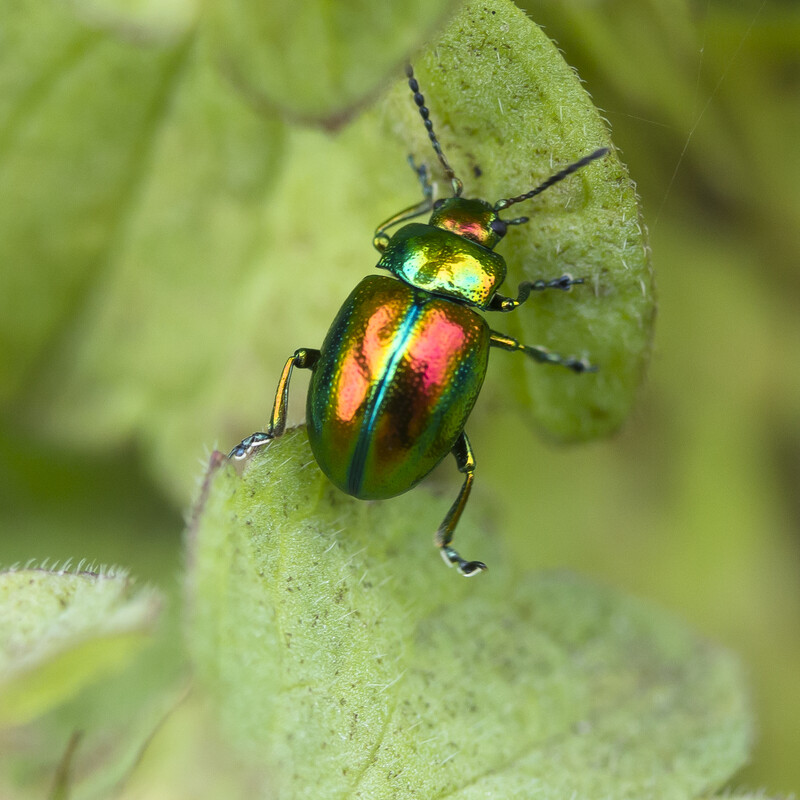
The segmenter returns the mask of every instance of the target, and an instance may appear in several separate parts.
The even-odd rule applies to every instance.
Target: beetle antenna
[[[433,128],[433,124],[429,117],[429,110],[425,105],[424,95],[419,90],[419,84],[415,78],[411,64],[406,64],[406,74],[408,78],[408,84],[413,94],[413,98],[421,116],[434,150],[453,188],[454,196],[461,196],[463,189],[463,183],[455,174],[443,152]]]
[[[541,184],[532,190],[526,193],[513,198],[503,199],[496,202],[494,206],[494,211],[499,211],[512,205],[534,197],[590,163],[605,156],[609,152],[609,148],[603,147],[582,158],[553,175]]]

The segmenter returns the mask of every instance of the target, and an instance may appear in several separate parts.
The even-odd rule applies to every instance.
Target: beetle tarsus
[[[551,281],[537,281],[536,283],[542,283],[545,285],[541,288],[553,288],[565,291],[570,290],[572,286],[582,284],[585,282],[585,278],[572,278],[570,274],[565,274]]]
[[[417,176],[419,182],[425,199],[432,202],[434,188],[430,178],[430,172],[427,164],[423,162],[418,166],[415,161],[413,154],[409,154],[407,158],[409,164]]]
[[[490,337],[491,346],[514,352],[521,352],[540,363],[552,364],[564,367],[578,373],[593,373],[598,371],[598,367],[592,364],[583,358],[567,357],[554,353],[543,347],[524,345],[514,338],[492,330]]]
[[[443,546],[441,550],[442,556],[448,566],[456,566],[460,574],[466,577],[471,577],[479,574],[489,568],[485,563],[478,561],[467,561],[461,557],[455,549],[449,546]]]
[[[564,367],[578,374],[589,373],[593,373],[598,371],[598,367],[591,364],[585,358],[566,357],[553,353],[546,348],[523,345],[521,349],[524,353],[539,363],[543,363],[552,364]]]
[[[561,363],[576,373],[594,373],[598,371],[598,367],[589,363],[586,359],[567,359]]]
[[[256,432],[242,440],[237,446],[232,449],[228,455],[229,460],[242,460],[246,458],[250,455],[257,449],[265,445],[275,437],[271,434],[266,432]]]
[[[513,311],[528,300],[532,292],[540,292],[549,289],[555,289],[568,292],[573,286],[585,283],[586,278],[573,278],[570,274],[566,273],[556,278],[548,280],[538,279],[534,281],[525,281],[519,284],[517,298],[507,297],[497,294],[490,303],[488,310],[493,311],[508,312]]]

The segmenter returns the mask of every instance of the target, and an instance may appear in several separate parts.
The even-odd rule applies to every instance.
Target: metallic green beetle
[[[481,561],[467,561],[451,546],[454,530],[465,507],[474,478],[475,461],[464,427],[484,381],[490,347],[522,352],[540,362],[562,365],[578,373],[595,370],[584,360],[559,356],[541,347],[527,346],[490,328],[479,311],[510,312],[527,300],[531,292],[553,288],[565,290],[584,281],[565,275],[553,280],[523,281],[514,300],[496,293],[506,277],[505,260],[493,250],[509,226],[528,222],[526,217],[502,221],[497,212],[534,196],[608,152],[604,147],[566,167],[528,193],[491,203],[461,197],[463,187],[443,153],[410,65],[407,69],[408,83],[436,154],[452,186],[454,196],[434,201],[426,167],[415,168],[423,188],[423,201],[387,219],[375,232],[373,244],[382,255],[377,265],[395,277],[369,276],[362,280],[341,307],[320,349],[299,349],[285,362],[267,431],[252,434],[231,451],[229,458],[241,459],[285,431],[290,377],[295,366],[313,371],[307,399],[307,431],[312,450],[321,469],[340,490],[361,499],[385,499],[409,491],[451,451],[464,478],[461,490],[438,530],[435,541],[448,565],[456,565],[461,575],[472,576],[487,568]],[[429,224],[408,223],[390,236],[387,231],[400,223],[430,212]]]

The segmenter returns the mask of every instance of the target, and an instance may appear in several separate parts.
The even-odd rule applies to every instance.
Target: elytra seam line
[[[348,471],[347,480],[348,492],[357,497],[363,481],[363,474],[375,424],[379,410],[390,384],[393,380],[398,365],[406,350],[406,346],[414,326],[422,311],[421,305],[414,298],[395,337],[395,346],[388,362],[382,378],[375,386],[368,401],[364,420]]]

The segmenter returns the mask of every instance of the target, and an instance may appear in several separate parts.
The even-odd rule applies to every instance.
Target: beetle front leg
[[[282,435],[285,431],[289,392],[289,384],[294,367],[306,369],[313,369],[320,356],[320,351],[315,349],[298,349],[286,362],[278,384],[271,417],[266,432],[256,432],[247,437],[229,453],[228,458],[236,460],[244,459],[257,449],[273,439]]]
[[[460,573],[468,578],[488,568],[482,561],[465,561],[451,545],[454,532],[469,497],[474,478],[475,462],[471,447],[466,434],[462,431],[453,448],[452,452],[456,460],[459,471],[465,475],[464,482],[458,496],[445,517],[436,534],[435,544],[441,548],[443,558],[449,566],[456,565]]]
[[[493,331],[490,336],[490,346],[498,347],[504,350],[522,352],[540,363],[547,363],[563,366],[577,373],[596,372],[597,368],[584,359],[579,359],[572,357],[565,357],[550,351],[543,347],[524,345],[512,337]]]
[[[434,188],[431,182],[429,169],[424,162],[417,167],[413,155],[410,154],[407,158],[409,164],[417,176],[419,182],[422,190],[424,199],[432,204]]]
[[[398,224],[431,211],[433,204],[433,187],[430,181],[429,172],[426,164],[417,166],[413,160],[413,156],[409,155],[408,160],[411,167],[417,175],[423,191],[423,200],[397,213],[379,225],[374,234],[373,245],[379,252],[383,253],[390,239],[388,229]]]
[[[497,294],[491,300],[488,310],[506,312],[513,311],[527,301],[532,291],[543,291],[547,289],[558,289],[566,292],[573,286],[585,283],[585,278],[574,279],[570,274],[565,274],[557,278],[549,280],[523,281],[518,287],[518,295],[516,299],[507,297]]]

